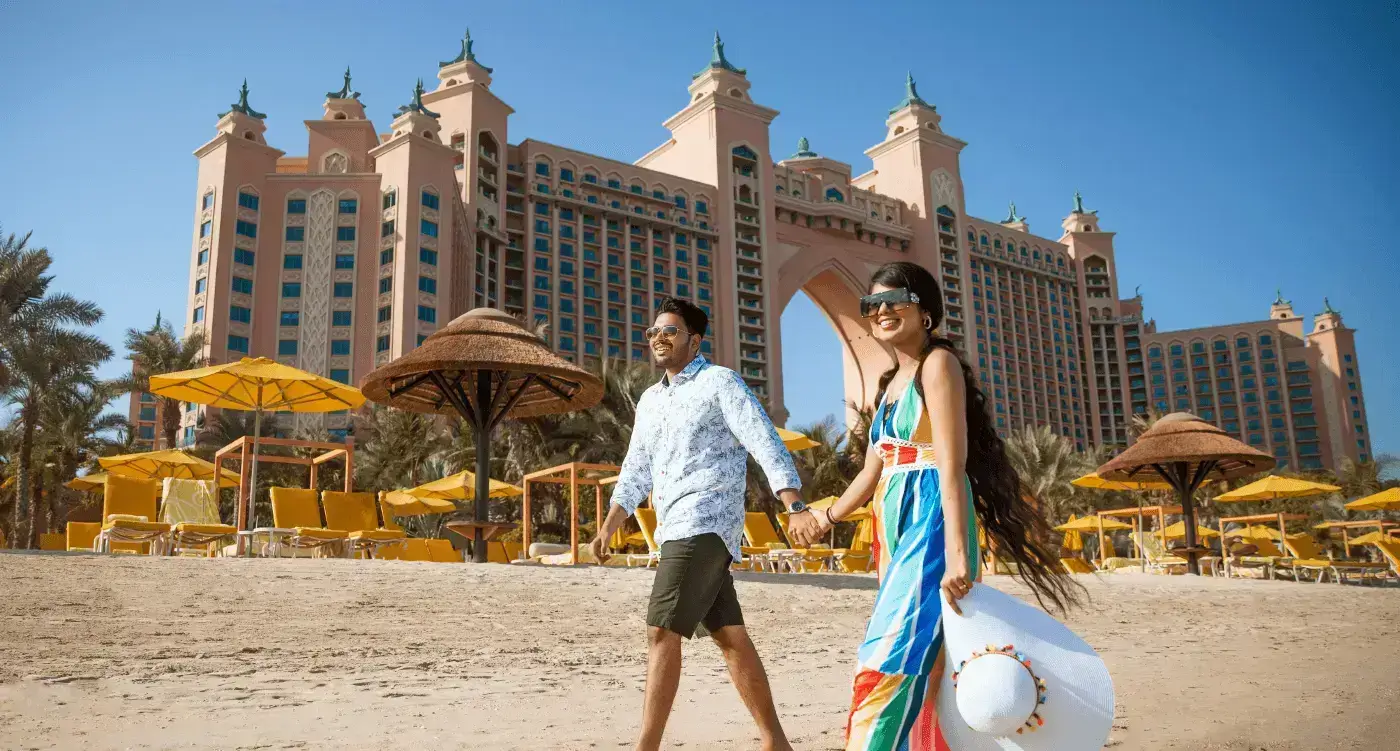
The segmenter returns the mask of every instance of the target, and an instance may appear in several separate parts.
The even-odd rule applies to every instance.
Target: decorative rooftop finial
[[[221,118],[233,112],[237,112],[261,120],[266,119],[266,115],[252,109],[248,102],[249,89],[245,78],[240,90],[240,95],[238,103],[231,105],[231,109],[219,115]]]
[[[890,110],[890,115],[907,107],[917,105],[936,111],[936,107],[921,98],[917,92],[916,83],[912,76],[912,72],[909,72],[906,77],[905,90],[905,96],[895,107]]]
[[[816,158],[818,154],[810,150],[810,146],[807,137],[801,137],[798,143],[798,150],[791,158]]]
[[[1276,299],[1271,303],[1275,306],[1280,306],[1291,305],[1291,301],[1286,300],[1282,297],[1281,288],[1276,288]]]
[[[712,57],[706,69],[694,75],[692,79],[699,78],[706,70],[715,69],[720,69],[727,70],[742,75],[746,75],[746,70],[735,66],[728,61],[724,52],[724,44],[717,29],[714,39]]]
[[[1324,308],[1322,312],[1325,315],[1340,315],[1340,311],[1333,309],[1327,297],[1324,297]]]
[[[395,113],[395,117],[414,112],[434,118],[440,118],[439,114],[426,109],[422,101],[422,97],[424,90],[421,77],[417,82],[414,91],[413,101],[408,105],[401,106]]]
[[[1140,301],[1142,298],[1141,291],[1141,285],[1137,285],[1135,288],[1135,299]]]
[[[1016,212],[1014,201],[1009,203],[1009,212],[1007,218],[1003,220],[1002,224],[1009,224],[1018,223],[1024,221],[1024,217],[1018,216]]]
[[[350,69],[347,65],[344,75],[344,81],[342,89],[337,92],[328,92],[325,96],[329,99],[359,99],[360,93],[352,90],[351,83],[351,74]]]
[[[467,28],[463,39],[461,43],[461,51],[455,59],[439,63],[439,67],[442,68],[466,61],[472,62],[483,68],[488,73],[493,72],[493,69],[480,64],[475,58],[473,50],[474,43],[471,37],[469,28]]]
[[[1075,191],[1074,196],[1074,207],[1073,214],[1083,214],[1084,212],[1082,201],[1082,196],[1079,191]]]

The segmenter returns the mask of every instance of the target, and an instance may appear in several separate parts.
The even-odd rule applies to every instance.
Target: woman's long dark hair
[[[936,349],[945,349],[956,357],[964,375],[966,408],[967,452],[965,470],[972,490],[977,518],[991,545],[997,553],[1009,556],[1017,563],[1019,576],[1032,590],[1043,607],[1048,601],[1061,611],[1078,602],[1079,587],[1064,571],[1056,555],[1045,544],[1052,532],[1042,514],[1022,499],[1020,478],[1007,459],[1003,442],[996,432],[987,408],[986,396],[977,385],[972,371],[951,341],[936,331],[944,316],[943,298],[937,282],[931,273],[919,265],[906,262],[884,264],[873,273],[870,284],[907,289],[918,296],[918,305],[927,316],[926,337],[912,381],[923,399],[921,375],[924,360]],[[898,365],[881,374],[877,404],[897,371]]]

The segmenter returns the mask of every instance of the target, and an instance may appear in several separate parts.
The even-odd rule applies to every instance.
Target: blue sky
[[[752,3],[414,2],[388,13],[383,2],[339,2],[331,12],[300,4],[246,0],[232,7],[197,3],[10,3],[0,11],[7,44],[0,47],[0,220],[6,231],[30,231],[57,256],[58,287],[100,303],[109,315],[98,332],[117,344],[124,328],[148,325],[157,311],[183,318],[196,163],[190,152],[209,139],[246,75],[254,107],[268,114],[268,141],[291,154],[305,153],[304,119],[319,118],[323,92],[337,89],[347,63],[375,124],[384,127],[419,77],[432,80],[438,61],[454,57],[463,27],[472,26],[479,59],[496,69],[493,89],[515,108],[509,140],[532,137],[631,162],[668,137],[660,123],[685,104],[688,78],[708,60],[711,35],[719,28],[733,63],[748,68],[755,100],[782,111],[771,132],[780,156],[805,135],[815,150],[866,170],[864,150],[882,138],[884,113],[899,99],[906,70],[943,116],[944,131],[969,142],[961,160],[969,210],[999,220],[1012,199],[1036,232],[1053,236],[1077,189],[1115,238],[1123,294],[1141,284],[1148,313],[1163,330],[1261,319],[1278,286],[1309,321],[1327,295],[1358,333],[1361,365],[1376,451],[1400,452],[1399,327],[1390,302],[1400,276],[1396,250],[1385,246],[1400,207],[1400,102],[1394,94],[1400,75],[1400,13],[1394,3],[1271,2],[1079,3]],[[800,297],[782,315],[788,404],[797,425],[841,410],[836,336],[813,306]]]

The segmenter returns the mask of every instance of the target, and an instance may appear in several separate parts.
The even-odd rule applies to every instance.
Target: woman
[[[978,577],[978,524],[999,553],[1016,561],[1020,575],[1040,598],[1061,609],[1076,600],[1074,586],[1062,572],[1056,557],[1041,542],[1050,533],[1044,519],[1020,497],[1020,480],[1010,465],[986,409],[986,399],[950,341],[936,331],[944,312],[938,283],[925,268],[899,261],[881,266],[871,278],[870,294],[861,299],[862,315],[871,322],[872,335],[894,350],[896,365],[881,376],[865,466],[839,500],[819,516],[821,535],[872,497],[880,588],[860,653],[847,728],[847,750],[945,748],[940,738],[935,747],[935,699],[943,667],[940,589],[954,609]]]

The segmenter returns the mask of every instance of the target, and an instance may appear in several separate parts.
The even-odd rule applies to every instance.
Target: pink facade
[[[782,419],[780,312],[800,289],[827,314],[843,345],[847,401],[867,404],[890,358],[870,336],[856,306],[873,268],[892,260],[911,260],[935,271],[943,284],[948,314],[942,330],[961,345],[986,388],[999,429],[1046,424],[1080,444],[1127,445],[1132,414],[1157,406],[1143,354],[1166,338],[1144,323],[1141,298],[1123,299],[1117,284],[1113,236],[1077,199],[1056,240],[1037,236],[1014,210],[1000,223],[967,215],[958,158],[966,143],[943,132],[936,108],[921,98],[911,77],[886,120],[886,138],[866,151],[872,168],[856,176],[849,165],[818,155],[804,140],[790,157],[769,143],[769,126],[779,113],[752,100],[747,72],[730,63],[717,36],[710,61],[690,82],[687,104],[664,123],[672,137],[633,164],[527,139],[511,144],[508,123],[513,110],[490,90],[492,70],[478,63],[469,37],[456,59],[439,64],[436,86],[416,92],[385,133],[376,133],[349,84],[327,96],[323,120],[308,121],[307,156],[290,158],[263,142],[263,117],[242,101],[219,119],[217,137],[199,149],[188,325],[205,327],[214,361],[260,354],[351,382],[411,348],[439,326],[472,307],[493,306],[542,324],[554,349],[572,360],[646,359],[643,334],[660,295],[684,296],[709,309],[713,333],[705,344],[714,361],[736,368]],[[1313,335],[1290,334],[1315,376],[1318,455],[1324,464],[1369,453],[1351,436],[1364,422],[1351,330],[1322,315]],[[1290,461],[1302,467],[1314,440],[1296,440],[1296,419],[1280,443],[1264,428],[1261,446],[1287,445]],[[344,430],[348,416],[330,416],[325,428]]]

